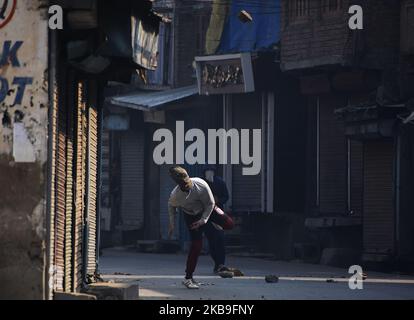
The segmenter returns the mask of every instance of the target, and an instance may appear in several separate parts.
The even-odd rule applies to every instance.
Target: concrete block
[[[97,300],[97,297],[94,295],[82,293],[76,293],[60,292],[56,291],[58,292],[54,292],[54,300]]]
[[[83,291],[88,294],[95,295],[98,300],[138,300],[139,296],[139,289],[138,284],[134,283],[133,284],[129,283],[113,283],[102,282],[98,283],[94,283],[87,286]]]

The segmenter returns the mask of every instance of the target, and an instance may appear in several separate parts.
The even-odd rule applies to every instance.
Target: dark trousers
[[[218,207],[216,207],[211,214],[209,220],[206,225],[204,225],[198,229],[190,230],[190,226],[201,218],[201,215],[194,216],[186,214],[184,214],[186,223],[189,229],[191,240],[191,247],[187,258],[186,271],[186,278],[191,278],[197,265],[198,259],[202,249],[202,236],[204,231],[211,247],[210,248],[215,264],[224,264],[224,258],[225,254],[224,249],[224,244],[223,233],[221,230],[217,230],[212,223],[214,223],[220,226],[225,230],[231,230],[234,226],[233,220]]]
[[[224,235],[224,231],[216,228],[212,223],[207,223],[204,230],[204,233],[208,241],[210,254],[215,264],[215,268],[221,265],[225,265],[225,252]]]

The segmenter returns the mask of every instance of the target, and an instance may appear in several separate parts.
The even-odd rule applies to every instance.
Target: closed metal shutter
[[[64,102],[64,97],[61,93],[58,107],[57,150],[56,164],[55,209],[55,231],[54,256],[56,272],[56,279],[55,277],[56,285],[55,290],[64,291],[64,279],[65,257],[65,224],[66,190],[66,105]]]
[[[53,169],[51,179],[52,183],[51,192],[51,221],[52,245],[51,258],[53,262],[53,277],[54,275],[53,288],[54,291],[65,291],[69,292],[73,290],[72,283],[72,233],[73,185],[73,119],[74,101],[73,78],[66,78],[66,71],[62,69],[62,73],[59,79],[58,86],[54,93],[54,109],[52,121],[53,131],[52,137],[53,141],[52,163]]]
[[[83,279],[82,275],[83,267],[82,254],[83,256],[83,232],[85,212],[86,173],[86,148],[87,138],[86,105],[85,101],[86,93],[85,82],[79,82],[78,85],[77,108],[76,113],[76,131],[75,154],[76,171],[75,174],[75,200],[74,223],[73,250],[73,272],[74,290],[78,292],[81,288]]]
[[[67,132],[66,159],[67,163],[66,170],[66,199],[65,203],[66,207],[65,226],[65,291],[73,291],[73,239],[74,198],[74,151],[75,127],[74,123],[76,106],[76,97],[77,89],[74,85],[75,82],[73,73],[71,73],[67,82],[68,93],[67,98],[68,107],[67,120],[67,126],[68,124]]]
[[[87,103],[86,82],[76,82],[74,73],[70,72],[68,76],[62,74],[63,81],[58,85],[62,92],[55,92],[56,113],[54,112],[52,120],[53,131],[52,176],[52,203],[51,207],[52,217],[53,246],[52,255],[54,281],[53,286],[54,291],[80,291],[83,281],[85,268],[93,275],[96,269],[96,235],[97,229],[96,218],[98,150],[98,114],[96,103]],[[95,89],[88,98],[96,100],[97,94]],[[87,227],[88,243],[84,243],[85,225]]]
[[[253,176],[247,176],[242,174],[242,168],[245,166],[241,164],[232,166],[232,210],[235,212],[260,212],[262,209],[262,187],[261,176],[263,173]],[[232,123],[232,127],[239,130],[240,135],[240,129],[258,129],[262,128],[262,109],[261,96],[258,94],[241,94],[239,95],[233,95],[232,110],[233,114]],[[253,144],[252,131],[250,134],[250,153],[253,149]]]
[[[345,135],[345,129],[343,121],[336,119],[334,113],[335,108],[343,106],[340,101],[331,97],[325,97],[320,99],[319,114],[319,170],[319,211],[323,214],[345,214],[347,207],[347,145]]]
[[[353,213],[354,216],[360,217],[362,216],[363,200],[363,143],[360,141],[350,141],[350,175],[349,179],[350,184],[349,188],[350,204],[350,209]]]
[[[87,235],[88,241],[87,245],[86,260],[87,265],[86,270],[87,275],[94,275],[96,271],[96,261],[97,256],[96,252],[97,230],[97,202],[98,192],[97,188],[98,172],[98,122],[97,99],[97,92],[95,84],[91,82],[89,89],[88,128],[88,152],[87,156],[88,166],[88,179],[87,184],[88,188],[87,201],[87,213],[86,217],[87,221]]]
[[[364,201],[363,224],[363,229],[364,249],[365,253],[381,253],[390,254],[394,252],[395,242],[395,214],[393,201],[394,195],[393,178],[394,162],[393,153],[394,149],[392,141],[370,141],[365,143],[364,148]]]
[[[52,150],[50,178],[51,179],[50,192],[50,210],[51,214],[50,219],[50,239],[49,237],[50,245],[50,264],[48,272],[51,280],[53,284],[53,291],[58,287],[57,283],[56,270],[56,259],[55,257],[56,241],[55,237],[56,233],[56,225],[55,227],[56,220],[55,216],[56,200],[56,168],[57,158],[58,120],[59,95],[58,86],[54,85],[51,120],[51,146]]]
[[[121,207],[122,229],[125,230],[138,230],[143,227],[144,217],[144,137],[143,132],[135,131],[131,129],[123,133],[121,139]]]

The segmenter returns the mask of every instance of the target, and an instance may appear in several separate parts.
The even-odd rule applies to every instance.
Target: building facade
[[[105,87],[108,81],[120,81],[138,70],[155,69],[155,48],[142,46],[142,41],[157,37],[159,24],[163,17],[152,12],[152,3],[147,1],[134,5],[128,1],[116,3],[117,15],[113,15],[114,1],[37,1],[15,0],[4,3],[4,15],[0,21],[1,35],[0,94],[2,125],[0,130],[2,138],[0,145],[2,194],[0,198],[1,213],[0,278],[2,282],[0,296],[9,299],[53,299],[56,292],[81,292],[88,284],[98,280],[97,270],[100,221],[99,217],[101,146],[102,110]],[[49,27],[48,7],[58,4],[64,11],[63,30],[55,30]],[[123,27],[115,19],[121,19],[127,23]],[[114,19],[119,31],[110,22],[110,18]],[[117,45],[126,45],[121,51]],[[106,21],[104,26],[97,20]]]
[[[404,132],[411,131],[409,121],[400,120],[409,114],[412,89],[402,79],[411,74],[405,62],[409,54],[409,40],[405,37],[409,26],[403,21],[408,17],[412,3],[408,1],[359,1],[364,13],[362,30],[351,30],[348,26],[349,18],[348,9],[355,2],[343,1],[283,1],[281,66],[283,71],[296,76],[301,82],[302,94],[308,97],[308,107],[314,120],[309,129],[313,152],[308,160],[313,164],[312,185],[316,187],[307,197],[314,216],[307,220],[307,226],[323,236],[320,241],[321,249],[336,248],[338,255],[347,248],[353,261],[376,262],[392,262],[412,258],[412,241],[407,234],[412,233],[413,223],[408,212],[412,205],[403,194],[412,188],[412,182],[405,177],[412,175],[407,165],[409,151],[402,151],[401,144],[407,137]],[[349,234],[353,234],[354,241],[350,240]]]
[[[6,9],[5,18],[0,19],[0,80],[1,84],[0,95],[1,110],[0,145],[0,177],[1,181],[0,210],[1,217],[0,230],[1,245],[0,252],[0,263],[1,297],[24,297],[28,299],[42,299],[44,285],[43,276],[46,271],[45,264],[46,257],[44,249],[47,242],[46,221],[46,197],[48,157],[47,139],[48,133],[48,54],[45,49],[48,44],[48,28],[44,10],[37,9],[38,3],[34,4],[30,1],[12,1]],[[33,56],[38,58],[32,63]]]

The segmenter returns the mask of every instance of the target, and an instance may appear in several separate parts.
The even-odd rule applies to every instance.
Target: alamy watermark
[[[349,20],[348,25],[351,30],[363,30],[363,8],[359,5],[353,5],[349,7],[348,12],[351,16]],[[53,5],[49,7],[48,13],[50,14],[49,21],[49,28],[52,30],[63,30],[63,8],[58,5]]]
[[[156,130],[153,136],[153,142],[161,142],[154,148],[153,155],[153,159],[155,163],[159,165],[166,164],[170,165],[175,164],[180,165],[186,163],[190,165],[199,164],[229,164],[236,165],[243,164],[242,175],[257,175],[261,172],[262,156],[262,129],[242,129],[238,130],[233,128],[228,130],[222,129],[208,129],[206,134],[200,129],[191,129],[185,132],[184,121],[177,121],[176,126],[175,135],[171,130],[164,128]]]
[[[362,30],[363,28],[363,10],[361,6],[357,5],[353,5],[349,8],[348,12],[349,14],[353,14],[352,15],[349,20],[348,24],[350,29],[353,30]]]
[[[57,5],[54,5],[50,6],[48,11],[49,15],[50,15],[48,25],[49,23],[49,28],[52,30],[62,30],[63,28],[63,10],[61,6]]]
[[[363,271],[362,267],[358,265],[354,265],[349,268],[348,273],[352,274],[353,275],[349,278],[348,285],[351,290],[357,290],[355,289],[362,290],[363,288],[363,282],[364,278]]]

